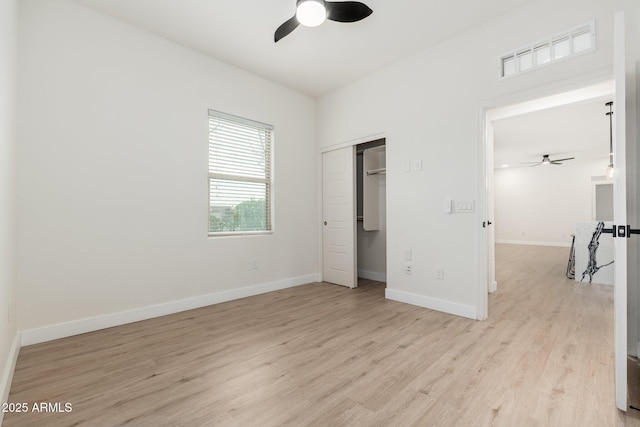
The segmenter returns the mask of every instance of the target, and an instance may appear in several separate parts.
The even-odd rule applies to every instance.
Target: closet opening
[[[357,244],[356,253],[358,285],[373,282],[386,282],[387,274],[386,261],[386,143],[384,138],[356,145],[356,240]]]

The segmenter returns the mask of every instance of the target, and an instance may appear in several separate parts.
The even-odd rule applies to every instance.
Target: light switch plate
[[[453,207],[454,201],[451,199],[445,199],[443,206],[443,209],[444,213],[449,214],[453,213]]]
[[[475,201],[456,201],[455,204],[455,211],[458,213],[474,213],[475,211]]]

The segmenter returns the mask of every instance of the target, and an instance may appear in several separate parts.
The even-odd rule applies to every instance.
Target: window
[[[266,233],[272,231],[272,160],[273,126],[222,113],[209,109],[209,221],[208,232],[210,236]]]
[[[580,54],[590,52],[595,50],[595,21],[578,26],[533,44],[515,50],[500,57],[500,77],[504,78],[538,68],[544,65]]]

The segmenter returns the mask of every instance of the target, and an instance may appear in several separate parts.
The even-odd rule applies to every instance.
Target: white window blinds
[[[272,160],[273,126],[215,111],[209,109],[209,235],[263,233],[272,231],[271,209],[272,201]]]

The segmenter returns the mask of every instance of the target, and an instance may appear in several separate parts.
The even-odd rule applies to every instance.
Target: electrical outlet
[[[444,267],[440,266],[436,266],[434,270],[434,273],[435,279],[440,280],[444,280]]]
[[[407,275],[411,275],[412,273],[412,265],[408,264],[409,265],[405,265],[404,269],[404,273]]]
[[[251,268],[255,270],[258,269],[258,260],[255,258],[252,259]]]

